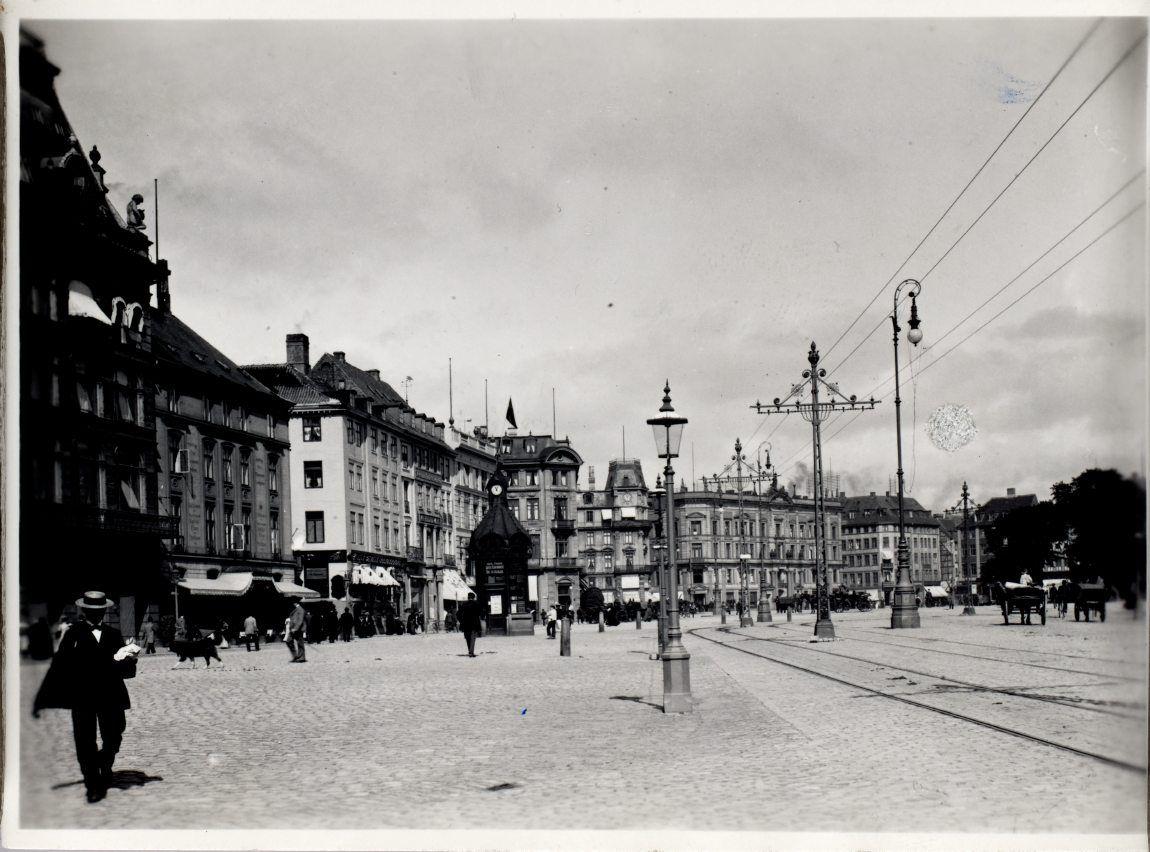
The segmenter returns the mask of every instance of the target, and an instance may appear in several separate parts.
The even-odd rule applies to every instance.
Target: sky
[[[557,428],[602,478],[612,457],[639,457],[652,484],[660,466],[646,419],[657,415],[666,379],[677,411],[688,419],[677,476],[697,479],[726,469],[738,437],[751,461],[768,448],[782,483],[805,480],[811,460],[810,425],[798,417],[760,416],[749,405],[785,396],[801,377],[812,340],[841,391],[882,402],[856,418],[833,416],[824,429],[824,468],[849,495],[889,489],[897,466],[890,311],[896,282],[920,278],[921,346],[900,342],[903,438],[907,493],[938,512],[957,503],[965,480],[976,503],[1016,488],[1046,498],[1052,484],[1094,466],[1144,470],[1146,397],[1145,88],[1144,42],[1090,95],[1146,29],[1134,19],[1104,19],[1049,88],[1042,92],[1098,19],[982,20],[637,20],[28,22],[60,69],[57,91],[84,150],[98,144],[116,207],[141,191],[154,238],[153,178],[159,179],[160,254],[170,262],[173,310],[238,363],[283,361],[285,333],[308,333],[313,357],[340,349],[361,369],[376,368],[420,410],[448,421],[448,359],[453,360],[455,424],[469,429],[486,419],[498,434],[511,397],[522,434],[552,432],[552,388]],[[961,449],[938,449],[927,434],[928,418],[944,404],[964,407],[977,430]],[[914,249],[1028,108],[1030,112],[920,248]],[[1128,187],[1071,235],[1066,234],[1134,177]]]

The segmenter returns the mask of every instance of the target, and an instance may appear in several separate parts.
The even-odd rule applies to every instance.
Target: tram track
[[[1104,706],[1094,706],[1086,701],[1076,701],[1056,696],[1038,695],[1016,690],[990,686],[918,669],[913,669],[906,666],[827,650],[808,644],[786,646],[802,650],[880,667],[941,681],[981,692],[992,693],[1064,706],[1085,711],[1138,721],[1144,717],[1114,710]],[[738,635],[749,641],[776,642],[780,640],[739,633],[730,635]],[[898,644],[896,643],[879,643],[875,640],[863,640],[854,639],[850,641],[871,641],[880,644]],[[795,631],[781,627],[789,633]],[[1092,675],[1097,677],[1106,675]]]
[[[1097,677],[1102,677],[1136,683],[1146,682],[1144,678],[1105,672],[1088,671],[1033,662],[1005,660],[995,657],[926,647],[919,645],[853,636],[852,641],[907,648],[912,650],[998,663],[1004,665],[1019,666]],[[836,631],[846,630],[850,631],[867,630],[869,628],[857,628],[836,624]],[[772,623],[767,626],[774,629],[793,630],[797,628],[788,628]],[[1023,654],[1029,652],[1024,649],[1011,649]],[[952,641],[940,639],[940,643]]]
[[[705,635],[700,631],[711,630],[731,635],[732,628],[704,626],[683,631],[690,635],[729,650],[741,653],[797,671],[830,681],[871,695],[916,708],[1089,759],[1127,771],[1145,774],[1148,768],[1100,753],[1080,748],[1012,727],[919,701],[908,696],[888,692],[848,680],[833,674],[746,648]],[[763,640],[774,647],[806,647],[789,645]],[[736,634],[752,640],[759,637],[747,637],[743,634]],[[828,652],[828,656],[843,656]],[[920,675],[935,678],[939,677],[934,675]],[[875,665],[887,665],[867,661]]]

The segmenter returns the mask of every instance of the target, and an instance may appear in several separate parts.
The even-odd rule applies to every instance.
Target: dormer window
[[[524,440],[524,446],[525,452],[529,453],[533,453],[537,451],[537,445],[534,439]]]

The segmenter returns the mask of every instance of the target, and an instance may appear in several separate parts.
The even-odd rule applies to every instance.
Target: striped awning
[[[274,581],[275,590],[284,596],[293,597],[299,597],[305,599],[312,599],[321,597],[318,591],[302,586],[290,581]]]
[[[377,566],[354,563],[348,568],[348,579],[351,584],[356,584],[382,586],[398,586],[399,584],[386,566]]]
[[[204,577],[198,578],[185,578],[178,581],[178,586],[192,595],[201,596],[213,596],[236,597],[244,595],[250,588],[253,578],[251,573],[247,572],[223,573],[214,579]]]
[[[466,583],[457,569],[449,569],[443,570],[443,599],[448,600],[464,601],[468,599],[468,595],[473,591]]]

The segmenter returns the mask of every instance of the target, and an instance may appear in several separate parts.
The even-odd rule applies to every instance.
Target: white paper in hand
[[[120,661],[130,656],[137,656],[141,650],[141,648],[133,642],[120,648],[116,653],[114,657],[115,661]]]

